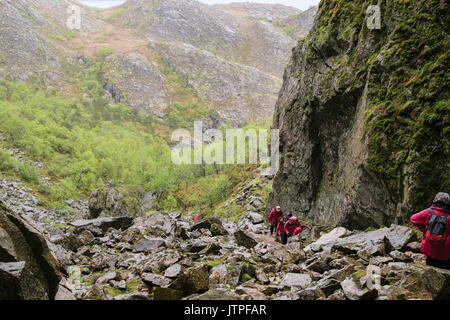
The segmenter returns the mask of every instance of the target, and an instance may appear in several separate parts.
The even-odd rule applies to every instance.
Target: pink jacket
[[[302,226],[299,220],[295,220],[289,219],[285,224],[284,228],[285,232],[291,235],[295,235],[301,232],[302,230]]]
[[[431,245],[424,237],[422,240],[421,246],[420,248],[423,254],[429,257],[434,259],[443,261],[450,260],[450,215],[447,219],[446,233],[447,237],[446,241],[443,245],[435,246]],[[421,232],[425,232],[426,227],[431,214],[427,209],[413,215],[411,219],[412,224],[416,226]],[[431,208],[435,213],[437,215],[442,215],[450,212],[445,210],[438,207],[431,206]]]
[[[272,209],[272,210],[269,215],[268,220],[268,222],[275,224],[279,222],[279,221],[283,216],[283,210],[280,210],[280,212],[277,212],[276,209]]]

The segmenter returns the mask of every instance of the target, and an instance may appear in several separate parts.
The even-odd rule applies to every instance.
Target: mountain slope
[[[276,76],[281,76],[290,55],[291,50],[295,43],[283,30],[265,21],[260,20],[248,15],[238,14],[234,11],[230,12],[227,7],[217,6],[209,6],[194,0],[169,0],[165,1],[157,0],[146,1],[142,0],[133,0],[125,3],[121,9],[117,19],[124,25],[130,28],[139,30],[143,36],[166,42],[179,41],[209,51],[218,56],[237,63],[249,65]],[[299,11],[289,7],[278,6],[295,15]],[[261,8],[271,9],[273,5],[260,5]]]
[[[422,1],[406,2],[386,1],[382,3],[382,29],[370,31],[366,26],[365,11],[370,1],[338,1],[321,1],[314,26],[309,36],[296,47],[284,77],[284,83],[276,107],[273,126],[280,129],[280,169],[274,180],[274,190],[270,201],[270,205],[281,204],[286,208],[330,225],[344,225],[354,229],[406,221],[411,214],[429,204],[437,191],[448,191],[450,186],[449,147],[449,93],[448,89],[449,43],[448,33],[449,25],[449,5],[442,1]]]
[[[203,117],[207,122],[219,124],[227,120],[239,126],[250,120],[261,121],[271,116],[281,82],[281,76],[295,42],[280,26],[249,15],[233,14],[224,9],[191,0],[150,1],[134,0],[127,1],[124,5],[106,10],[96,10],[84,6],[74,1],[29,0],[1,2],[0,77],[24,80],[39,79],[39,83],[70,95],[82,95],[77,84],[82,80],[86,68],[108,51],[108,56],[99,71],[106,97],[111,104],[120,102],[168,122],[175,104],[195,102],[206,106],[212,111]],[[286,19],[302,12],[293,8],[282,6],[258,5],[258,11],[269,11],[278,19]],[[67,30],[66,23],[68,16],[67,9],[72,3],[81,6],[81,30]],[[180,81],[175,81],[162,72],[168,66],[173,71],[170,75]],[[217,116],[223,118],[219,122]],[[295,25],[300,26],[300,20]]]

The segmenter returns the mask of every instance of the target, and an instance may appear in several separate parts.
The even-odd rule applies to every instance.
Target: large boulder
[[[333,248],[348,254],[360,253],[364,252],[370,255],[383,255],[388,251],[386,247],[389,247],[389,244],[385,236],[392,230],[388,228],[383,228],[372,231],[356,233],[356,234],[346,237],[337,239],[333,246]]]
[[[253,224],[260,224],[264,222],[264,217],[260,214],[255,212],[251,212],[248,214],[250,219]]]
[[[312,280],[310,275],[308,274],[292,273],[287,273],[283,279],[280,284],[281,287],[298,287],[303,289],[307,287],[311,284]]]
[[[165,215],[161,213],[155,213],[146,218],[146,219],[143,223],[144,228],[146,229],[148,233],[154,233],[152,234],[158,233],[159,230],[162,235],[166,235],[169,234],[176,225],[172,221],[171,217],[167,215]]]
[[[409,274],[404,277],[399,283],[400,286],[412,292],[429,292],[434,299],[446,300],[450,299],[450,270],[446,270],[427,266],[422,266],[411,264],[408,267]]]
[[[88,220],[75,220],[70,223],[70,225],[76,228],[80,233],[84,230],[90,231],[93,235],[98,236],[102,236],[110,228],[119,230],[119,229],[123,231],[127,229],[131,226],[133,222],[133,218],[126,216],[122,216],[118,217],[106,217]]]
[[[316,241],[310,244],[304,248],[304,251],[310,251],[317,252],[322,250],[326,251],[328,250],[329,251],[335,242],[340,238],[348,234],[349,232],[346,228],[342,227],[339,227],[335,228],[331,231],[323,235]]]
[[[416,234],[412,229],[405,226],[395,225],[396,224],[390,226],[389,232],[385,235],[388,240],[391,247],[396,250],[401,250],[405,248],[407,244],[416,240],[417,240],[417,238]]]
[[[257,241],[246,232],[242,230],[239,230],[234,233],[234,235],[235,239],[238,245],[250,249],[256,246],[257,245]]]
[[[94,191],[93,191],[90,196],[88,204],[89,205],[89,209],[90,217],[95,219],[99,216],[106,207],[106,203],[107,193],[104,189],[99,189]]]
[[[205,220],[201,220],[195,223],[190,229],[191,232],[196,230],[203,229],[208,229],[208,231],[211,227],[211,222],[207,219],[203,219]]]
[[[169,287],[183,292],[183,296],[187,296],[196,293],[201,293],[207,291],[209,288],[209,275],[208,266],[205,264],[200,264],[193,267],[180,274],[170,285]]]
[[[146,238],[135,242],[134,247],[134,251],[137,252],[146,252],[151,251],[160,247],[164,247],[166,246],[166,242],[164,239],[160,238]]]
[[[19,262],[7,262],[9,263],[0,262],[0,300],[7,300],[5,299],[15,300],[20,299],[20,281],[25,265],[24,260]]]
[[[138,215],[142,211],[142,207],[137,199],[133,199],[125,197],[124,195],[114,188],[109,187],[107,188],[101,188],[96,190],[91,193],[88,203],[89,211],[89,218],[95,219],[101,215],[99,214],[116,215]]]
[[[45,239],[42,231],[32,222],[23,218],[12,212],[0,201],[0,299],[18,299],[43,300],[54,299],[56,295],[61,277],[60,270],[60,265],[50,250]]]
[[[377,297],[378,295],[378,291],[374,289],[372,290],[367,289],[369,288],[362,288],[355,280],[352,276],[350,276],[343,281],[341,282],[341,286],[346,297],[350,300],[371,300]]]
[[[182,291],[174,289],[168,288],[157,287],[154,289],[153,296],[153,300],[179,300],[181,299],[183,295]]]

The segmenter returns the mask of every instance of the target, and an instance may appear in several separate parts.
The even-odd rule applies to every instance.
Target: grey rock
[[[166,242],[164,239],[160,238],[147,238],[138,241],[134,243],[134,251],[137,252],[144,252],[151,251],[158,248],[166,246]]]
[[[322,250],[327,250],[331,249],[332,245],[340,238],[349,233],[350,232],[346,229],[342,227],[339,227],[335,228],[331,231],[330,232],[323,235],[316,241],[310,244],[304,248],[305,252],[310,250],[314,252],[318,252]]]
[[[389,254],[395,261],[402,262],[413,262],[413,259],[405,254],[399,251],[395,250],[391,252]]]
[[[264,222],[264,219],[262,215],[255,212],[250,212],[249,214],[250,220],[251,220],[253,224],[260,224]]]
[[[341,286],[346,297],[350,300],[371,300],[377,297],[378,293],[377,290],[370,290],[366,288],[360,288],[358,284],[356,283],[352,277],[348,277],[343,281],[341,282]]]
[[[396,250],[402,250],[409,243],[416,240],[416,235],[414,231],[410,228],[404,226],[396,225],[392,225],[389,231],[386,235],[386,239],[387,238],[392,248]]]
[[[247,248],[251,249],[257,245],[257,241],[246,232],[242,230],[239,230],[234,233],[234,238],[235,238],[238,245]]]
[[[202,294],[196,294],[183,298],[183,300],[237,300],[242,300],[242,297],[234,292],[234,291],[228,289],[218,288],[213,288]]]
[[[332,294],[339,289],[341,289],[341,286],[340,281],[337,280],[333,278],[325,278],[318,281],[317,286],[326,296],[328,296]]]
[[[166,269],[166,270],[164,274],[165,277],[170,278],[175,278],[179,276],[183,271],[183,267],[179,264],[175,264]]]
[[[60,270],[60,266],[58,261],[50,250],[42,230],[34,223],[30,220],[19,216],[10,211],[3,202],[0,201],[0,255],[3,267],[0,273],[0,293],[3,299],[26,299],[43,300],[54,299],[57,292],[61,277]]]
[[[163,276],[157,274],[147,273],[142,273],[141,278],[145,284],[150,285],[148,286],[166,287],[171,283],[170,279]]]
[[[156,287],[154,290],[153,295],[153,300],[179,300],[181,299],[183,295],[182,291],[177,290],[169,288]]]
[[[312,280],[309,274],[289,273],[285,275],[285,276],[280,284],[280,286],[285,287],[296,287],[305,288],[309,286],[311,284]]]
[[[96,283],[101,284],[105,284],[112,280],[116,279],[117,275],[117,273],[115,272],[109,272],[105,274],[97,279]]]
[[[383,255],[386,251],[386,244],[385,237],[390,231],[389,227],[367,232],[361,232],[354,235],[342,238],[336,241],[333,247],[338,250],[349,254],[356,253],[360,251],[365,251],[369,255]]]
[[[58,290],[55,296],[55,300],[77,300],[76,298],[70,290],[64,286],[63,285],[59,285]]]
[[[194,224],[190,229],[191,232],[197,230],[204,228],[209,230],[211,228],[211,224],[209,220],[208,219],[204,219]]]
[[[148,293],[144,292],[132,292],[134,293],[124,294],[118,295],[114,297],[114,300],[150,300],[150,296]]]

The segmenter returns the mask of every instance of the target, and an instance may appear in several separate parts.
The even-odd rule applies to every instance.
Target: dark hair
[[[291,217],[292,216],[292,212],[288,212],[287,215],[287,217]]]
[[[435,197],[432,205],[443,209],[449,211],[450,211],[450,198],[449,194],[443,192],[439,192]]]

